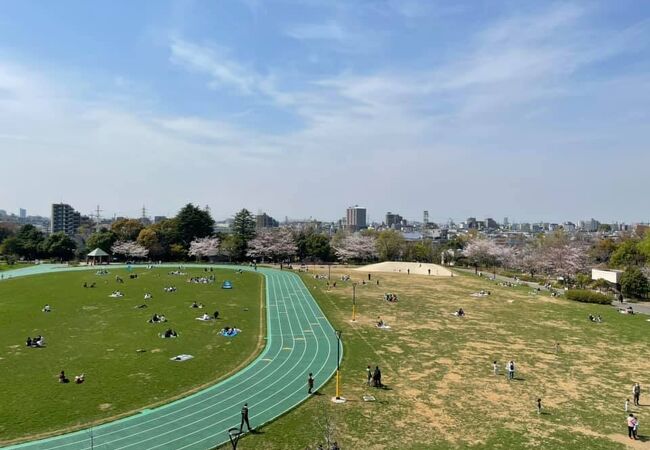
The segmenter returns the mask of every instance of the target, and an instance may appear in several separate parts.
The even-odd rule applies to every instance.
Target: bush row
[[[574,301],[586,303],[603,304],[611,304],[612,300],[610,296],[605,295],[601,293],[589,290],[584,290],[575,289],[566,291],[566,298]]]

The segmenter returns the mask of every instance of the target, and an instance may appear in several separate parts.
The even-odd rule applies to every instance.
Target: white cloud
[[[601,173],[609,164],[597,158],[567,160],[559,171],[556,158],[612,147],[616,149],[619,165],[632,162],[624,179],[612,184],[611,198],[634,190],[648,156],[640,151],[649,131],[639,124],[647,122],[648,76],[614,73],[586,83],[574,81],[573,76],[589,65],[631,50],[627,44],[648,36],[647,28],[641,25],[618,33],[595,33],[585,22],[588,14],[581,9],[561,5],[538,14],[506,18],[485,28],[457,47],[454,57],[435,66],[414,69],[385,66],[368,72],[348,71],[315,77],[305,76],[293,85],[282,68],[264,66],[261,72],[251,63],[239,61],[233,51],[217,46],[174,37],[168,44],[172,63],[202,76],[210,89],[225,90],[278,106],[300,118],[304,127],[280,133],[246,128],[234,117],[201,117],[130,110],[106,100],[90,104],[65,81],[40,78],[36,69],[0,64],[0,145],[4,162],[11,168],[0,182],[0,193],[22,182],[20,167],[27,166],[33,179],[47,179],[53,166],[59,168],[59,180],[46,196],[38,191],[27,201],[47,203],[74,196],[86,208],[115,199],[106,209],[125,203],[153,204],[169,213],[186,201],[211,204],[216,216],[226,216],[242,206],[267,209],[276,214],[301,215],[307,212],[334,219],[348,202],[366,203],[376,217],[384,207],[408,214],[421,207],[444,212],[486,207],[478,194],[488,189],[499,194],[499,210],[521,211],[522,200],[552,209],[554,195],[562,195],[566,200],[555,208],[558,214],[597,214],[598,205],[573,186],[589,185],[593,180],[586,169]],[[302,39],[345,39],[345,34],[335,28],[302,30]],[[553,117],[565,111],[566,103],[592,118],[585,122]],[[99,167],[109,181],[92,192],[78,187],[97,185],[93,177]],[[611,108],[627,119],[624,124],[608,117]],[[645,199],[624,212],[629,216]],[[559,186],[544,192],[538,186]],[[40,159],[49,164],[29,164]]]
[[[332,20],[322,23],[300,24],[289,27],[285,32],[287,36],[300,40],[332,40],[342,42],[353,40],[358,38],[359,36],[345,29],[338,23]]]

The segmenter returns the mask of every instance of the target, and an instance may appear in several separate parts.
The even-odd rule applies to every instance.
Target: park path
[[[251,426],[257,427],[274,419],[293,408],[308,398],[306,383],[309,372],[313,372],[317,387],[321,387],[334,374],[337,363],[337,341],[334,330],[300,278],[294,273],[265,268],[257,269],[266,279],[266,310],[267,327],[266,346],[260,355],[246,368],[213,386],[184,398],[153,409],[144,410],[132,416],[92,428],[49,438],[6,447],[7,449],[36,450],[145,450],[163,449],[168,450],[205,450],[229,441],[228,428],[240,426],[240,409],[245,402],[249,405]],[[90,270],[98,267],[69,268],[51,265],[42,265],[4,273],[4,279],[68,270]],[[215,268],[236,269],[241,268],[236,266],[210,266]],[[240,267],[244,270],[253,270],[247,267]]]

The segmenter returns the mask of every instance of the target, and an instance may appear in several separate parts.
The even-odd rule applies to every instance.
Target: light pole
[[[332,262],[328,263],[328,281],[330,281],[331,277],[331,263]]]
[[[352,306],[352,322],[355,322],[356,320],[356,283],[353,283],[352,285],[353,289]]]
[[[334,401],[340,403],[345,402],[345,399],[340,396],[340,349],[341,345],[340,344],[342,332],[341,330],[334,330],[337,338],[337,359],[336,382],[336,395]]]

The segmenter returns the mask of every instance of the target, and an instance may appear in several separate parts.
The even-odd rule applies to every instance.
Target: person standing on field
[[[635,406],[640,406],[640,400],[641,388],[639,383],[638,382],[634,384],[633,389],[633,401]]]

